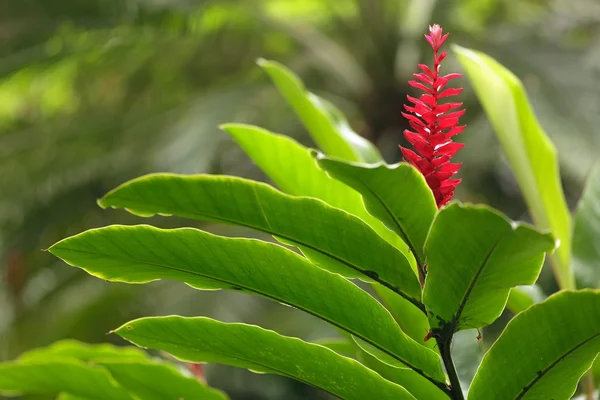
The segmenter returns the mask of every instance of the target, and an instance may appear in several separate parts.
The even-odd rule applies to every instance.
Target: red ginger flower
[[[433,192],[438,208],[450,201],[453,196],[456,187],[462,179],[449,179],[458,172],[462,164],[449,161],[464,144],[452,142],[452,137],[462,132],[466,126],[459,126],[459,117],[464,114],[465,110],[457,110],[462,106],[463,102],[451,102],[440,104],[440,99],[455,96],[462,92],[462,88],[452,88],[444,89],[450,79],[460,78],[463,74],[453,73],[443,76],[439,75],[441,62],[447,56],[447,52],[438,52],[449,34],[442,35],[442,28],[437,24],[429,27],[430,35],[424,35],[434,51],[434,63],[433,70],[423,63],[417,66],[424,72],[414,74],[415,80],[408,81],[410,85],[425,92],[419,99],[407,95],[407,99],[415,106],[403,105],[407,112],[401,114],[407,119],[412,130],[405,130],[404,135],[407,141],[414,147],[415,151],[400,147],[405,160],[414,166],[424,175],[429,186]]]

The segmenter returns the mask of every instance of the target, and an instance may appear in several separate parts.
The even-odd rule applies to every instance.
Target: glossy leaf
[[[419,345],[406,336],[395,323],[391,315],[373,298],[355,285],[338,275],[319,269],[304,258],[280,246],[256,240],[220,237],[191,228],[163,230],[148,226],[115,226],[87,231],[57,243],[49,249],[55,255],[95,276],[108,280],[132,283],[144,283],[160,279],[168,279],[185,282],[191,286],[203,288],[208,281],[214,287],[233,288],[260,295],[308,312],[368,342],[381,351],[400,362],[413,366],[429,376],[439,380],[443,378],[439,362],[434,352]]]
[[[195,378],[184,376],[173,367],[163,363],[144,361],[133,362],[114,360],[98,362],[108,370],[116,381],[139,399],[150,400],[173,400],[182,399],[225,400],[229,398],[223,393],[208,387]]]
[[[579,280],[586,286],[595,288],[600,287],[600,164],[592,172],[588,178],[585,189],[576,211],[575,216],[573,236],[573,266]]]
[[[327,101],[312,93],[308,92],[299,78],[291,71],[277,62],[261,59],[257,62],[268,74],[283,96],[301,120],[319,147],[327,154],[351,161],[377,162],[381,160],[381,155],[375,146],[366,139],[354,132],[349,125],[346,119],[338,109]]]
[[[435,200],[422,174],[412,166],[404,163],[389,166],[385,164],[380,164],[368,166],[353,164],[320,156],[318,157],[319,165],[335,178],[347,184],[361,194],[368,211],[401,237],[407,244],[421,265],[425,264],[423,249],[428,232],[437,210]]]
[[[129,323],[115,331],[122,337],[140,346],[163,350],[182,360],[194,362],[206,362],[226,364],[259,372],[273,373],[289,377],[319,388],[345,400],[384,399],[413,399],[413,397],[401,387],[385,380],[356,361],[338,355],[325,347],[304,342],[299,339],[282,336],[274,332],[257,327],[243,324],[228,324],[205,318],[160,317],[140,319]]]
[[[100,367],[85,364],[75,360],[54,360],[50,359],[46,361],[40,360],[34,360],[27,362],[12,362],[0,364],[0,393],[9,395],[26,394],[57,394],[61,392],[66,392],[72,395],[93,400],[134,400],[134,398],[114,380],[106,370]]]
[[[435,219],[425,246],[428,268],[428,273],[424,291],[424,302],[430,313],[431,327],[442,328],[450,327],[451,331],[473,328],[481,328],[493,322],[503,312],[511,287],[534,284],[539,274],[544,260],[544,253],[554,249],[553,235],[540,233],[528,225],[514,223],[498,213],[484,206],[472,206],[453,203],[439,211]]]
[[[271,132],[258,127],[240,124],[225,124],[220,127],[230,134],[257,166],[283,191],[291,195],[313,197],[324,201],[332,206],[346,211],[360,218],[370,226],[383,238],[410,258],[410,254],[407,245],[378,219],[367,212],[364,205],[360,194],[343,183],[328,176],[326,172],[318,166],[309,149],[303,146],[293,139],[289,137]]]
[[[600,350],[600,292],[588,290],[578,292],[568,291],[555,294],[542,303],[534,305],[514,318],[507,326],[502,334],[484,357],[470,389],[468,400],[545,399],[569,399],[574,393],[579,379],[591,365]]]
[[[358,218],[315,199],[294,197],[280,192],[265,184],[235,177],[203,175],[187,176],[168,174],[155,174],[132,180],[107,194],[99,203],[105,207],[122,207],[140,215],[161,214],[173,214],[185,217],[240,225],[273,235],[301,248],[305,255],[324,268],[351,278],[372,279],[416,301],[420,294],[420,287],[414,272],[406,258],[374,232],[371,228]]]
[[[574,288],[573,272],[571,268],[571,226],[569,213],[562,188],[555,148],[540,125],[530,105],[522,84],[517,77],[495,60],[484,54],[454,45],[454,50],[463,66],[503,147],[506,156],[512,168],[536,225],[542,229],[549,229],[560,242],[560,246],[551,259],[559,285],[564,289]]]

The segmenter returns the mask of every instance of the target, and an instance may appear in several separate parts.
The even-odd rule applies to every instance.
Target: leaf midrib
[[[480,276],[487,265],[491,257],[497,248],[500,243],[504,238],[507,234],[502,234],[495,242],[490,250],[477,270],[465,292],[456,312],[451,322],[452,330],[454,332],[466,305],[469,299],[469,297],[477,282]]]
[[[187,214],[202,218],[209,218],[213,220],[235,225],[241,226],[252,229],[296,243],[301,246],[305,247],[322,254],[362,274],[365,278],[374,280],[407,300],[422,310],[425,310],[420,301],[410,296],[394,285],[378,277],[376,278],[366,273],[367,270],[362,269],[354,264],[328,252],[294,238],[258,227],[254,225],[239,221],[240,222],[223,217],[210,215],[190,211],[185,213]],[[141,203],[123,196],[117,196],[113,194],[113,198],[116,197],[122,200],[134,203],[140,205]],[[145,204],[149,204],[155,207],[160,207],[160,204],[153,203],[152,201],[146,201]],[[115,207],[125,208],[118,205],[111,205],[109,201],[105,200],[108,206]],[[270,224],[267,219],[265,222],[270,226]]]
[[[578,349],[598,336],[600,336],[600,332],[598,332],[580,342],[562,354],[554,361],[547,367],[542,370],[536,377],[527,384],[515,398],[515,400],[520,400],[526,395],[528,391],[532,389],[535,385],[538,382],[555,367],[562,361],[567,357]]]
[[[131,262],[164,268],[170,270],[181,272],[185,274],[196,275],[203,278],[207,278],[212,280],[236,287],[243,287],[247,290],[267,298],[283,303],[287,304],[292,303],[273,295],[270,295],[259,290],[242,286],[238,283],[234,283],[222,278],[216,278],[194,271],[185,270],[175,267],[153,262],[136,260],[135,258],[120,257],[108,255],[108,257],[124,262]],[[340,324],[328,318],[299,305],[295,304],[290,304],[291,305],[331,324],[343,330],[364,340],[393,358],[405,364],[435,385],[439,387],[442,383],[433,378],[426,375],[423,371],[389,350],[374,342],[362,335],[355,332],[351,329]],[[106,257],[106,254],[90,251],[86,251],[71,249],[63,249],[64,250],[79,253],[87,254]],[[84,267],[83,269],[87,271]]]

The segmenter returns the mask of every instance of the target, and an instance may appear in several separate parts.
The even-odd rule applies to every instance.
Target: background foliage
[[[197,292],[174,283],[162,282],[140,287],[104,283],[65,265],[40,250],[62,238],[93,227],[135,221],[125,213],[98,209],[95,200],[123,181],[148,172],[212,172],[263,178],[228,135],[215,128],[222,122],[254,123],[311,144],[304,129],[254,61],[259,57],[278,60],[295,70],[313,91],[343,109],[355,130],[376,143],[387,162],[397,161],[405,122],[399,113],[406,94],[412,92],[407,83],[417,61],[429,57],[422,35],[429,22],[441,23],[453,42],[489,53],[523,80],[542,125],[557,146],[568,202],[572,208],[582,192],[584,180],[597,156],[600,138],[596,131],[599,105],[600,7],[595,1],[425,0],[385,0],[323,1],[303,0],[225,1],[176,0],[10,1],[0,4],[0,258],[3,276],[0,288],[0,359],[11,359],[26,350],[66,337],[95,342],[119,339],[104,334],[129,319],[147,315],[181,314],[214,316],[222,320],[254,323],[307,339],[338,334],[325,325],[299,312],[285,318],[292,311],[243,294]],[[468,143],[459,156],[463,162],[460,200],[489,203],[516,219],[528,219],[525,203],[473,92],[468,86],[464,97],[468,129],[461,139]],[[323,394],[286,379],[213,366],[208,372],[211,383],[238,398],[325,398]],[[484,331],[484,343],[479,346],[470,331],[454,348],[468,347],[471,357],[458,366],[466,381],[473,375],[476,361],[506,323],[505,317]],[[156,217],[149,222],[160,227],[190,225],[189,221]],[[250,236],[249,231],[215,225],[206,229],[222,234]],[[544,292],[555,290],[548,269],[539,281]],[[446,68],[459,69],[457,61],[451,59]]]

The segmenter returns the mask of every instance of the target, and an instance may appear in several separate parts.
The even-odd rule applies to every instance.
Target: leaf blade
[[[355,361],[338,355],[325,347],[307,343],[295,338],[285,337],[258,327],[242,324],[227,324],[206,318],[154,317],[133,321],[116,330],[117,334],[138,345],[167,351],[179,359],[195,362],[217,362],[262,372],[275,373],[290,377],[325,390],[343,399],[356,400],[367,398],[390,399],[415,399],[401,387],[385,380]],[[192,333],[185,337],[181,332]],[[322,362],[315,363],[314,359]]]
[[[164,230],[148,226],[113,226],[105,228],[94,229],[61,241],[51,247],[49,251],[72,265],[79,266],[91,274],[106,280],[134,283],[144,283],[160,279],[169,279],[184,282],[193,287],[204,288],[207,280],[212,281],[212,287],[234,288],[263,296],[305,311],[361,338],[400,362],[410,365],[432,379],[443,380],[443,376],[437,355],[413,341],[400,330],[387,310],[363,290],[340,276],[316,267],[304,258],[280,246],[251,239],[226,238],[189,228]]]
[[[453,48],[465,70],[502,145],[506,156],[514,172],[536,225],[543,229],[549,229],[560,242],[560,247],[551,257],[556,277],[560,286],[565,289],[574,288],[574,278],[570,263],[571,253],[571,227],[570,216],[562,188],[555,147],[546,135],[536,118],[530,105],[522,84],[517,77],[495,60],[485,54],[457,46]]]
[[[301,120],[317,144],[325,153],[352,161],[376,162],[381,160],[381,156],[375,146],[366,139],[353,132],[345,118],[337,108],[330,103],[316,95],[307,91],[302,82],[292,71],[277,62],[261,59],[257,62],[268,74],[283,96]]]
[[[528,399],[569,398],[575,391],[578,380],[592,364],[600,349],[600,291],[584,290],[586,291],[563,291],[550,297],[544,302],[534,305],[511,320],[502,334],[484,357],[469,392],[469,400],[488,399]],[[502,376],[502,381],[496,378]]]
[[[516,286],[533,284],[539,275],[544,259],[544,253],[550,251],[555,247],[552,235],[539,233],[531,227],[521,224],[516,224],[500,214],[484,206],[470,206],[452,203],[439,212],[432,226],[425,247],[428,264],[428,274],[424,289],[424,302],[431,313],[430,322],[434,328],[451,326],[453,331],[471,328],[480,328],[494,321],[501,314],[508,298],[510,289]]]
[[[372,279],[405,296],[417,305],[420,288],[416,275],[406,257],[382,239],[367,225],[358,218],[315,199],[294,197],[281,193],[268,185],[236,177],[204,175],[185,176],[172,174],[153,174],[130,181],[110,192],[98,202],[104,207],[121,207],[141,215],[158,214],[173,214],[189,218],[214,221],[247,227],[273,235],[297,246],[319,266],[352,278],[361,278],[368,281]],[[342,240],[337,239],[338,234],[352,231],[352,235],[344,235]]]

